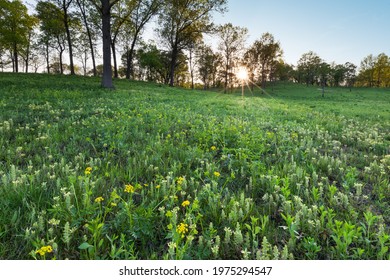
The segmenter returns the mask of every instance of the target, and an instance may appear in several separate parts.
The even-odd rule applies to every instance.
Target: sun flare
[[[246,68],[242,67],[240,67],[237,73],[237,77],[241,80],[243,81],[248,80],[248,72]]]

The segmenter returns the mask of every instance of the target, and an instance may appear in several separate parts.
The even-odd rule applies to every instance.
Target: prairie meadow
[[[240,89],[230,94],[172,88],[154,83],[115,81],[116,91],[100,89],[96,78],[0,73],[0,259],[203,259],[349,259],[390,259],[390,93],[389,89],[327,88],[323,98],[318,88],[279,82],[265,93],[246,90],[243,98]]]

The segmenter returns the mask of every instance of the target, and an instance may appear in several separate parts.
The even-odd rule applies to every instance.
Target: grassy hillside
[[[390,259],[390,185],[390,90],[362,89],[328,89],[323,99],[318,88],[287,84],[268,89],[268,94],[247,91],[242,99],[240,90],[232,94],[182,90],[149,83],[116,81],[117,91],[107,91],[99,88],[99,80],[92,78],[0,73],[0,259],[293,259]]]

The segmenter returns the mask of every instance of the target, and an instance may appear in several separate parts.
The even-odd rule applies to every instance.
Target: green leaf
[[[93,247],[93,246],[86,242],[82,243],[78,248],[81,250],[85,250],[89,248]]]

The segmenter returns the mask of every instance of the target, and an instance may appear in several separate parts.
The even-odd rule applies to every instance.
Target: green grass
[[[246,91],[243,99],[240,91],[230,94],[185,90],[140,82],[116,81],[117,91],[99,89],[99,80],[94,78],[0,73],[0,259],[293,259],[390,259],[390,199],[389,195],[390,153],[390,91],[385,89],[327,89],[323,99],[317,87],[283,84],[267,89],[268,94]]]

